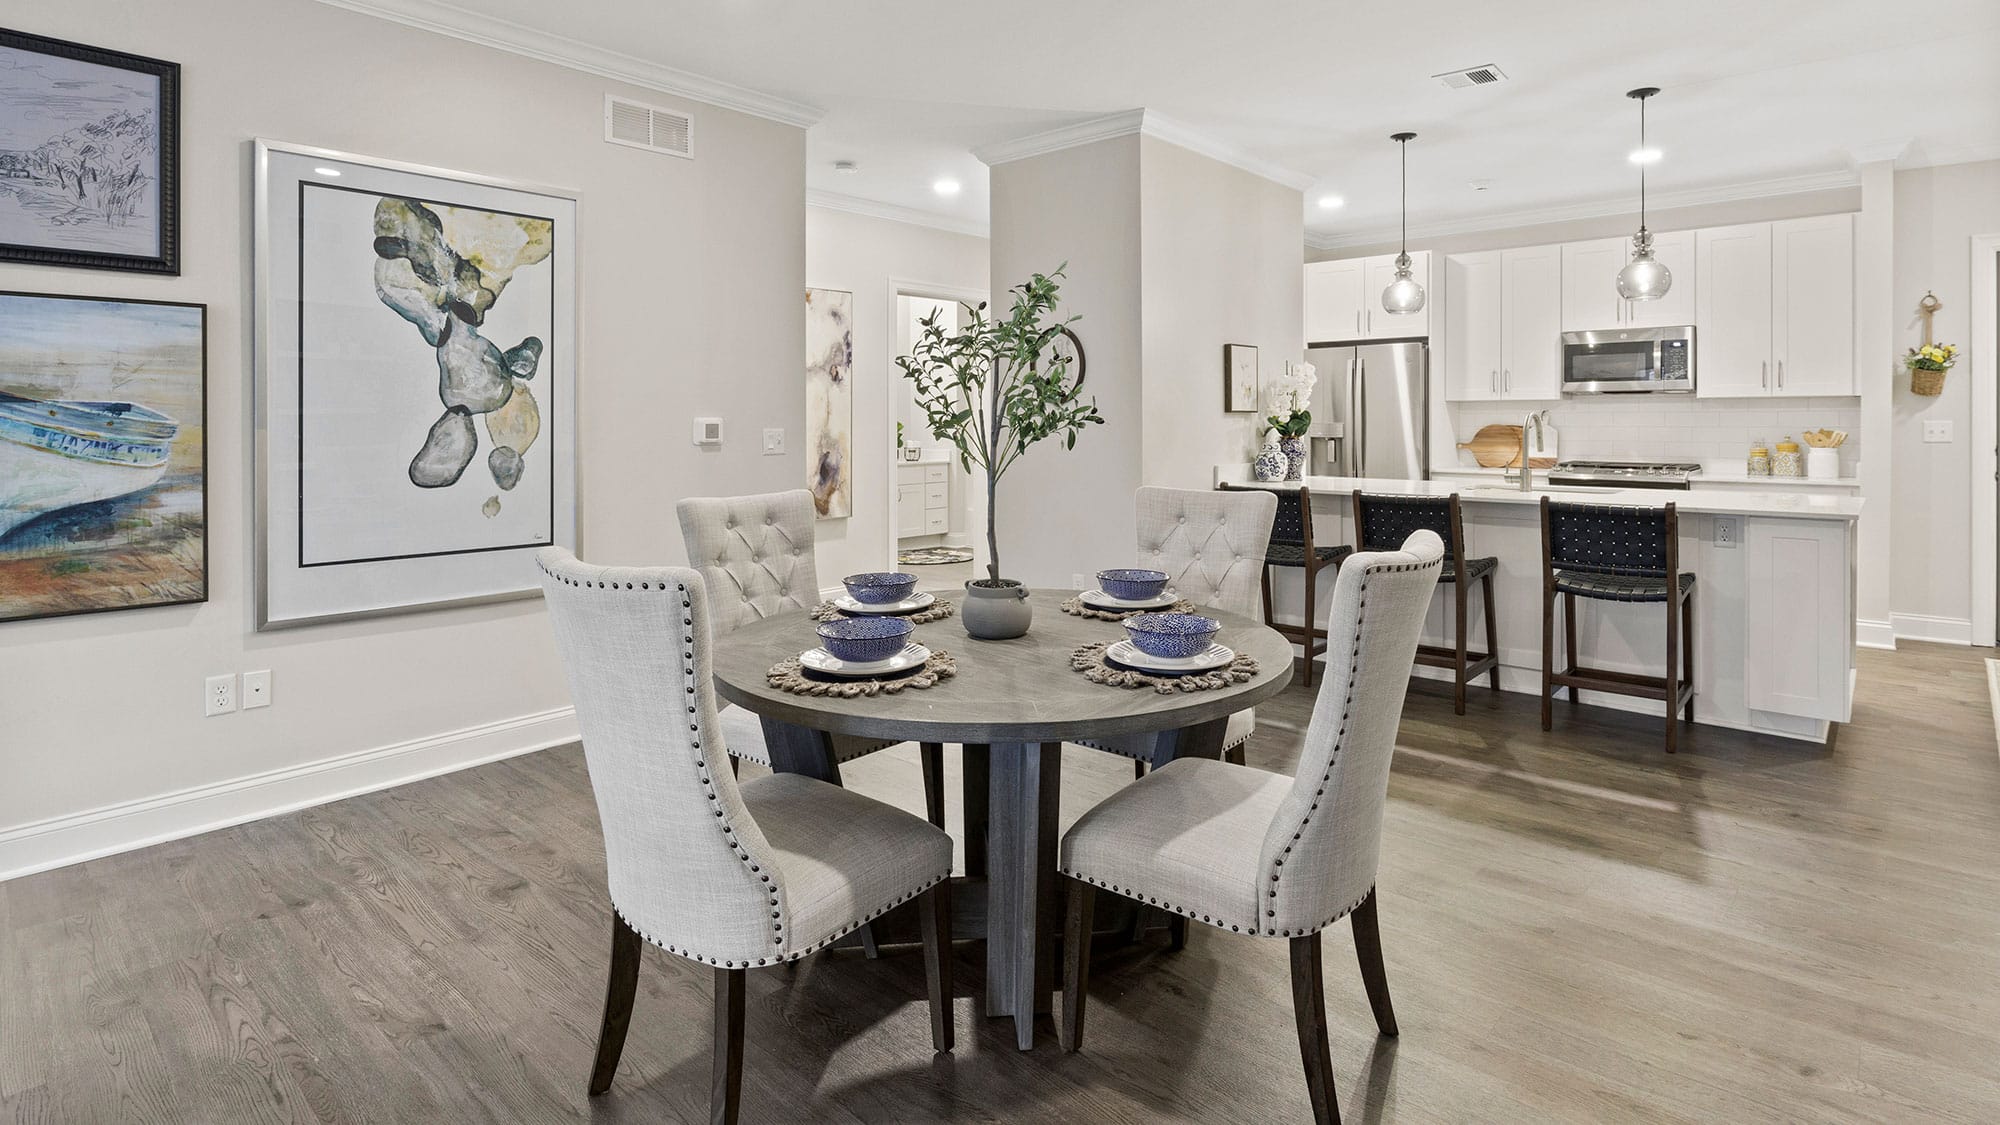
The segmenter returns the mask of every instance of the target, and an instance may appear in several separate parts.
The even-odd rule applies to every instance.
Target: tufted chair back
[[[1374,886],[1390,765],[1416,648],[1444,557],[1442,540],[1430,530],[1417,530],[1396,551],[1353,554],[1340,566],[1329,613],[1327,668],[1292,784],[1264,839],[1260,870],[1268,877],[1265,924],[1273,936],[1300,936],[1316,931],[1354,907]]]
[[[1189,602],[1249,617],[1256,616],[1262,573],[1277,505],[1276,497],[1264,490],[1183,490],[1148,486],[1136,490],[1138,566],[1168,573],[1171,585]]]
[[[784,959],[785,884],[770,861],[770,847],[742,801],[721,740],[712,685],[708,602],[698,572],[684,567],[608,568],[582,563],[566,550],[550,546],[537,554],[550,617],[573,698],[604,835],[610,896],[621,916],[644,937],[686,957],[744,965]]]
[[[713,602],[717,632],[728,632],[750,622],[787,609],[809,609],[820,604],[820,594],[814,554],[815,511],[810,492],[802,490],[724,498],[685,498],[676,507],[690,564],[698,570]]]

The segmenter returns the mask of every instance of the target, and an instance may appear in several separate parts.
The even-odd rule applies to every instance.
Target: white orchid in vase
[[[1305,435],[1311,423],[1309,407],[1317,379],[1315,367],[1308,363],[1287,361],[1271,392],[1267,422],[1283,439],[1298,439]]]

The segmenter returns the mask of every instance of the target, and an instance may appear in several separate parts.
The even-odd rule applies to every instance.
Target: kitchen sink
[[[1616,490],[1603,487],[1570,485],[1536,485],[1526,494],[1517,486],[1481,486],[1458,490],[1462,493],[1507,494],[1532,496],[1543,493],[1574,493],[1599,494]]]

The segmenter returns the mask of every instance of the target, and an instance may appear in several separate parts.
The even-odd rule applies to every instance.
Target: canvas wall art
[[[1258,349],[1253,345],[1227,344],[1225,348],[1225,413],[1254,413],[1257,409],[1259,384]]]
[[[0,621],[206,601],[205,305],[0,292]]]
[[[808,481],[819,519],[847,518],[852,514],[852,437],[853,297],[851,292],[810,288],[806,290],[806,380]]]
[[[574,543],[574,196],[466,175],[265,143],[259,147],[259,323],[266,437],[264,620],[269,625],[532,593],[539,587],[530,556],[543,545]]]
[[[177,274],[178,64],[0,29],[0,260]]]

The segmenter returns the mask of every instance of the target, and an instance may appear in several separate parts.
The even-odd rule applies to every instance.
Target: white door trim
[[[897,341],[900,328],[898,298],[902,296],[954,301],[975,306],[990,299],[988,291],[932,282],[892,277],[887,280],[886,377],[892,387],[903,377],[896,363]],[[888,514],[884,558],[887,566],[894,568],[899,547],[896,520],[899,476],[893,463],[884,483],[886,510]],[[984,564],[985,542],[983,532],[974,535],[969,530],[968,538],[973,541],[976,564]],[[892,411],[896,396],[892,393],[887,396],[888,404],[885,408]],[[890,418],[889,434],[893,435],[895,418]],[[976,482],[967,480],[968,495]],[[923,434],[925,445],[933,439]]]
[[[2000,579],[2000,543],[2000,489],[1996,489],[1995,473],[2000,471],[2000,456],[1996,456],[1996,446],[2000,446],[2000,394],[1996,394],[1996,377],[2000,377],[2000,234],[1974,236],[1971,245],[1971,306],[1969,350],[1971,365],[1972,393],[1971,421],[1973,445],[1971,556],[1972,608],[1972,644],[1993,647],[1996,635],[1996,579]]]

